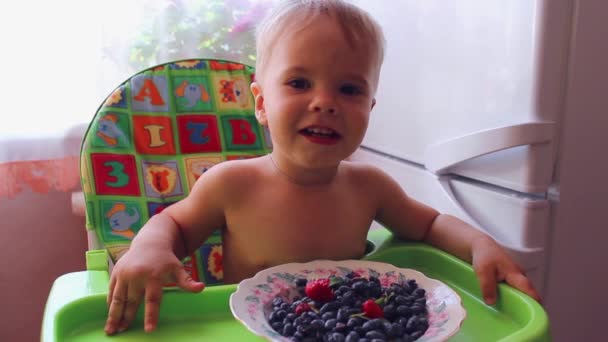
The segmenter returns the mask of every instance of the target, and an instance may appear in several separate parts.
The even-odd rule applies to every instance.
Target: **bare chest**
[[[355,190],[349,191],[321,191],[291,192],[285,189],[270,190],[259,193],[245,204],[226,213],[228,248],[233,249],[239,248],[239,252],[227,250],[228,254],[237,255],[246,250],[249,260],[255,263],[272,264],[323,258],[336,259],[359,257],[364,250],[367,232],[375,214],[375,208],[370,201]]]

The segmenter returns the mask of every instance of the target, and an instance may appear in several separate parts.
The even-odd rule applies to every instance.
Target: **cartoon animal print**
[[[111,234],[124,237],[130,240],[134,238],[135,234],[131,228],[132,225],[136,223],[139,219],[140,215],[138,211],[135,207],[131,208],[133,213],[129,213],[125,204],[123,203],[116,203],[105,215],[109,222],[111,229]]]
[[[105,102],[104,104],[107,106],[112,106],[120,104],[123,99],[122,93],[122,89],[120,88],[119,88],[115,90]]]
[[[155,191],[162,195],[167,195],[171,193],[175,188],[177,181],[177,177],[176,170],[166,166],[162,165],[152,165],[147,168],[146,173],[146,179],[147,181]]]
[[[184,106],[190,108],[195,107],[199,100],[205,102],[209,102],[209,95],[204,86],[199,84],[192,84],[187,81],[183,81],[180,85],[175,92],[178,97],[184,97],[188,103]]]
[[[112,147],[117,145],[119,141],[126,143],[126,137],[124,133],[117,124],[118,120],[117,115],[113,114],[108,114],[99,119],[99,121],[97,134],[107,145]]]
[[[199,180],[197,179],[204,173],[210,169],[216,163],[214,163],[207,161],[198,161],[191,164],[190,169],[191,172],[194,177],[195,180]]]
[[[247,91],[248,87],[246,81],[238,79],[230,81],[226,80],[221,80],[220,83],[221,87],[219,91],[222,95],[222,102],[232,102],[237,103],[243,107],[246,107],[248,104],[248,95]]]
[[[209,253],[207,269],[212,276],[219,280],[223,280],[223,253],[221,245],[217,245],[212,247],[210,253]]]

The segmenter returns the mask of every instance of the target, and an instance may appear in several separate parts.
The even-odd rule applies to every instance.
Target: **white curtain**
[[[190,58],[216,58],[233,60],[253,65],[255,61],[254,27],[275,0],[60,0],[51,1],[34,0],[3,2],[0,6],[0,36],[3,47],[0,53],[2,87],[0,91],[0,195],[13,194],[23,189],[21,173],[29,171],[28,179],[35,178],[42,183],[48,170],[22,162],[68,160],[71,166],[78,157],[82,135],[99,105],[114,88],[136,72],[161,63]],[[47,188],[58,188],[57,184],[47,184]],[[21,168],[16,169],[11,163],[20,163]]]

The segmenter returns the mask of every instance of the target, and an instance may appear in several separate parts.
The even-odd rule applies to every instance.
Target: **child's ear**
[[[250,87],[254,97],[255,105],[255,116],[258,121],[261,125],[266,126],[267,124],[267,119],[264,107],[264,98],[262,94],[262,90],[260,86],[257,82],[253,82]]]

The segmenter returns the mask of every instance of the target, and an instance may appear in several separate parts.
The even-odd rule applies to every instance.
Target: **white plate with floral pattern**
[[[466,315],[466,310],[462,307],[460,296],[453,290],[441,281],[427,277],[422,273],[413,269],[399,268],[387,263],[357,260],[334,261],[326,260],[318,260],[306,263],[290,263],[268,268],[257,273],[254,277],[246,279],[240,282],[236,291],[230,296],[230,307],[234,317],[246,326],[249,330],[258,335],[273,341],[290,341],[290,339],[282,336],[270,327],[266,317],[272,300],[279,295],[290,300],[298,294],[294,284],[296,278],[316,279],[334,276],[345,276],[352,271],[363,277],[375,276],[379,279],[383,287],[405,279],[415,279],[419,286],[426,291],[429,327],[423,336],[416,341],[433,342],[444,341],[455,334],[459,329]]]

